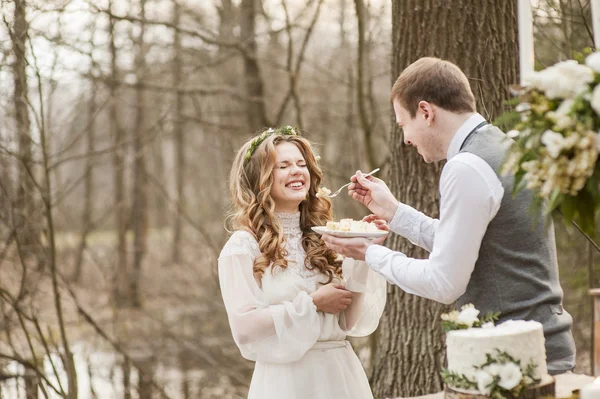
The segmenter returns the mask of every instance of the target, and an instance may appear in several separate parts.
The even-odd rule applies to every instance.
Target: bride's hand
[[[336,314],[345,309],[349,306],[352,300],[352,292],[345,289],[341,284],[330,283],[320,287],[318,290],[310,294],[317,309],[319,311]]]

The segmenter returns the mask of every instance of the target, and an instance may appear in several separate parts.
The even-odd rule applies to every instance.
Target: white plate
[[[345,231],[329,230],[324,226],[315,226],[310,228],[318,234],[327,234],[338,237],[347,238],[355,237],[374,238],[385,236],[388,232],[387,231],[367,232],[351,232]]]

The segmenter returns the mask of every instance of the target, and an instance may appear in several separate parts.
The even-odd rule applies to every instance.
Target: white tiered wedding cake
[[[499,351],[507,353],[513,358],[520,361],[522,367],[531,363],[535,365],[534,375],[537,380],[547,376],[545,345],[542,324],[535,321],[510,320],[506,322],[490,328],[472,328],[464,330],[456,330],[448,332],[446,340],[448,365],[448,370],[475,379],[476,367],[486,363],[486,354],[494,355]]]
[[[446,341],[448,366],[442,374],[447,387],[446,397],[451,398],[457,397],[456,392],[471,394],[476,397],[489,396],[494,393],[500,397],[518,397],[527,390],[543,387],[545,394],[553,393],[553,387],[545,387],[553,382],[553,378],[548,374],[546,362],[545,343],[542,324],[535,321],[510,320],[496,326],[492,322],[485,323],[476,318],[478,311],[471,307],[465,307],[461,313],[455,312],[449,316],[444,314],[444,320],[453,327],[447,332]],[[461,315],[471,313],[471,317],[466,325],[462,322]]]

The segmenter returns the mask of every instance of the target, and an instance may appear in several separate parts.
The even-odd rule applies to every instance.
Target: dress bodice
[[[292,300],[300,291],[304,291],[310,294],[320,287],[320,283],[327,281],[327,277],[318,270],[312,270],[306,267],[305,263],[306,253],[302,245],[302,231],[300,227],[300,212],[291,214],[289,213],[278,213],[276,214],[281,224],[285,238],[285,249],[287,253],[286,258],[288,262],[287,268],[281,268],[269,266],[266,268],[261,280],[262,289],[268,299],[269,303],[274,304]]]

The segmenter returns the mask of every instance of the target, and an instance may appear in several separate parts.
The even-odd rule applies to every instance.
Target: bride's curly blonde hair
[[[271,194],[273,182],[273,171],[276,159],[276,146],[285,142],[294,143],[303,155],[310,175],[310,185],[307,197],[300,205],[300,227],[302,231],[302,245],[306,253],[305,266],[310,269],[317,269],[328,277],[328,284],[337,276],[341,276],[341,263],[336,252],[329,249],[315,232],[310,227],[324,225],[332,219],[331,202],[326,198],[317,198],[316,194],[322,180],[322,172],[309,141],[297,135],[285,135],[274,133],[269,136],[257,146],[253,138],[245,143],[237,153],[230,174],[230,192],[232,209],[228,218],[231,230],[245,230],[251,232],[258,242],[261,255],[254,260],[254,273],[259,279],[272,262],[274,271],[277,267],[284,269],[289,265],[286,259],[285,237],[281,223],[275,213],[275,204]],[[253,144],[253,151],[248,151]]]

